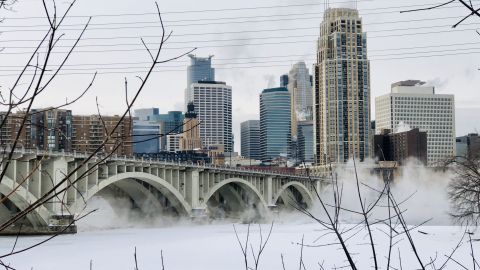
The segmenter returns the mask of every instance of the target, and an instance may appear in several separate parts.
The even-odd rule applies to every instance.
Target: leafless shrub
[[[450,183],[448,187],[448,193],[452,208],[451,214],[450,214],[457,223],[465,225],[478,226],[480,219],[480,159],[476,157],[456,157],[446,162],[446,167],[455,173],[455,178]]]
[[[246,238],[243,244],[241,241],[235,225],[233,225],[234,231],[239,245],[241,249],[243,258],[244,260],[244,264],[245,270],[258,270],[261,257],[268,243],[273,229],[274,223],[272,222],[269,229],[268,233],[265,239],[262,231],[262,227],[260,224],[258,225],[259,229],[259,242],[257,251],[254,249],[253,245],[250,241],[250,234],[251,234],[250,230],[251,224],[247,224],[247,231]],[[253,259],[253,266],[250,266],[249,261],[249,255],[250,251]]]

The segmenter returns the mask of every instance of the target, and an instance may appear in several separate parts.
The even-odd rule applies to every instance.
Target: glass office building
[[[298,124],[298,162],[313,163],[314,161],[314,130],[313,121],[299,121]]]
[[[133,132],[136,133],[136,128],[140,130],[145,130],[145,123],[148,123],[152,125],[156,125],[161,128],[155,134],[163,134],[166,136],[161,136],[159,139],[160,143],[159,148],[160,151],[165,151],[167,147],[167,140],[166,135],[170,134],[178,134],[183,133],[183,124],[184,116],[182,112],[178,111],[171,111],[166,114],[159,114],[159,108],[149,108],[147,109],[138,109],[134,111],[135,118],[134,121],[134,128]],[[140,146],[139,149],[143,149],[147,146]],[[135,151],[134,147],[134,153],[140,153]],[[147,149],[151,149],[150,145]],[[149,151],[144,153],[150,153]]]
[[[183,132],[183,126],[184,114],[180,111],[171,111],[166,114],[160,114],[153,119],[160,122],[164,123],[164,128],[163,132],[166,134],[178,134]]]
[[[256,160],[260,160],[261,156],[260,155],[260,120],[249,120],[241,123],[241,155],[244,157]]]
[[[133,132],[133,142],[134,140],[133,149],[134,154],[149,154],[156,153],[160,152],[161,148],[161,140],[158,134],[162,133],[161,132],[161,124],[157,122],[145,121],[141,121],[134,119]]]
[[[260,96],[260,138],[261,160],[265,162],[269,161],[281,156],[290,156],[291,134],[291,96],[286,87],[281,87],[279,88],[265,89]]]

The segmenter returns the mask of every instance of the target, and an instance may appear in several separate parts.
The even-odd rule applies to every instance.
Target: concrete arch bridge
[[[87,155],[44,152],[22,151],[16,153],[0,184],[0,197],[9,196],[0,207],[0,220],[5,221],[14,213],[24,209],[54,187],[68,174],[75,171],[67,182],[76,183],[68,187],[68,183],[63,183],[58,190],[68,188],[63,192],[27,216],[28,222],[33,228],[50,228],[64,225],[74,216],[80,214],[91,198],[101,195],[108,190],[117,197],[126,197],[137,207],[144,212],[159,211],[170,211],[186,216],[223,216],[228,214],[235,215],[247,209],[255,209],[255,214],[260,215],[272,208],[283,206],[287,207],[293,203],[297,203],[307,206],[311,205],[314,199],[314,189],[320,190],[324,182],[319,178],[311,178],[300,175],[283,174],[234,168],[174,163],[149,160],[112,157],[105,161],[95,158],[85,162]]]

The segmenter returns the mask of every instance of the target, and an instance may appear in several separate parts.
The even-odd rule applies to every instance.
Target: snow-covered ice
[[[243,258],[235,236],[232,224],[200,225],[182,225],[164,228],[133,228],[104,230],[81,232],[76,235],[61,236],[40,247],[5,260],[18,270],[82,270],[89,269],[91,260],[94,269],[134,269],[134,248],[137,247],[139,270],[158,270],[161,264],[160,251],[164,251],[165,269],[184,270],[192,269],[207,270],[243,269]],[[319,224],[309,223],[276,223],[270,240],[260,261],[260,269],[282,269],[280,254],[284,254],[286,269],[298,269],[301,239],[304,237],[306,245],[319,245],[331,243],[331,237],[317,239],[324,234]],[[445,255],[450,253],[462,236],[463,230],[459,227],[438,226],[434,227],[423,227],[411,231],[421,256],[426,262],[432,258],[438,257],[438,265],[445,260]],[[345,265],[345,258],[338,246],[304,247],[304,259],[307,269],[319,269],[318,263],[324,263],[325,269]],[[361,270],[372,265],[370,247],[365,244],[367,240],[365,233],[360,233],[350,245]],[[415,269],[419,266],[404,239],[400,244],[402,255],[402,264],[404,269]],[[470,249],[465,243],[456,253],[455,260],[471,264],[469,257]],[[0,238],[0,252],[4,254],[10,251],[14,242],[14,237]],[[44,237],[28,237],[20,239],[17,250],[42,240]],[[250,240],[254,243],[253,248],[257,249],[259,234],[258,225],[252,225]],[[388,241],[379,240],[376,248],[382,256],[387,254]],[[236,224],[241,239],[245,241],[247,226]],[[375,231],[376,237],[385,239],[378,226]],[[451,262],[446,269],[459,269],[455,263]],[[399,254],[396,247],[393,253],[396,261]],[[262,225],[264,235],[268,229],[268,224]],[[475,249],[480,250],[480,246],[474,242]],[[381,257],[380,261],[384,264],[385,258]],[[473,238],[479,238],[478,234]]]

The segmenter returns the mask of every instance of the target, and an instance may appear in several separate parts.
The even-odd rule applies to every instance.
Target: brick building
[[[108,135],[115,127],[120,120],[120,116],[102,116],[101,119],[98,115],[80,116],[75,115],[73,118],[73,133],[72,146],[73,150],[80,152],[92,153],[99,148]],[[118,155],[133,156],[132,133],[132,124],[129,118],[127,117],[122,120],[116,129],[112,137],[108,140],[106,144],[100,152],[103,153],[110,153],[114,152]]]
[[[381,134],[374,137],[374,149],[377,161],[395,161],[401,164],[408,158],[415,158],[425,165],[427,165],[427,132],[420,132],[418,128],[407,131],[392,133],[387,129],[383,130]]]

